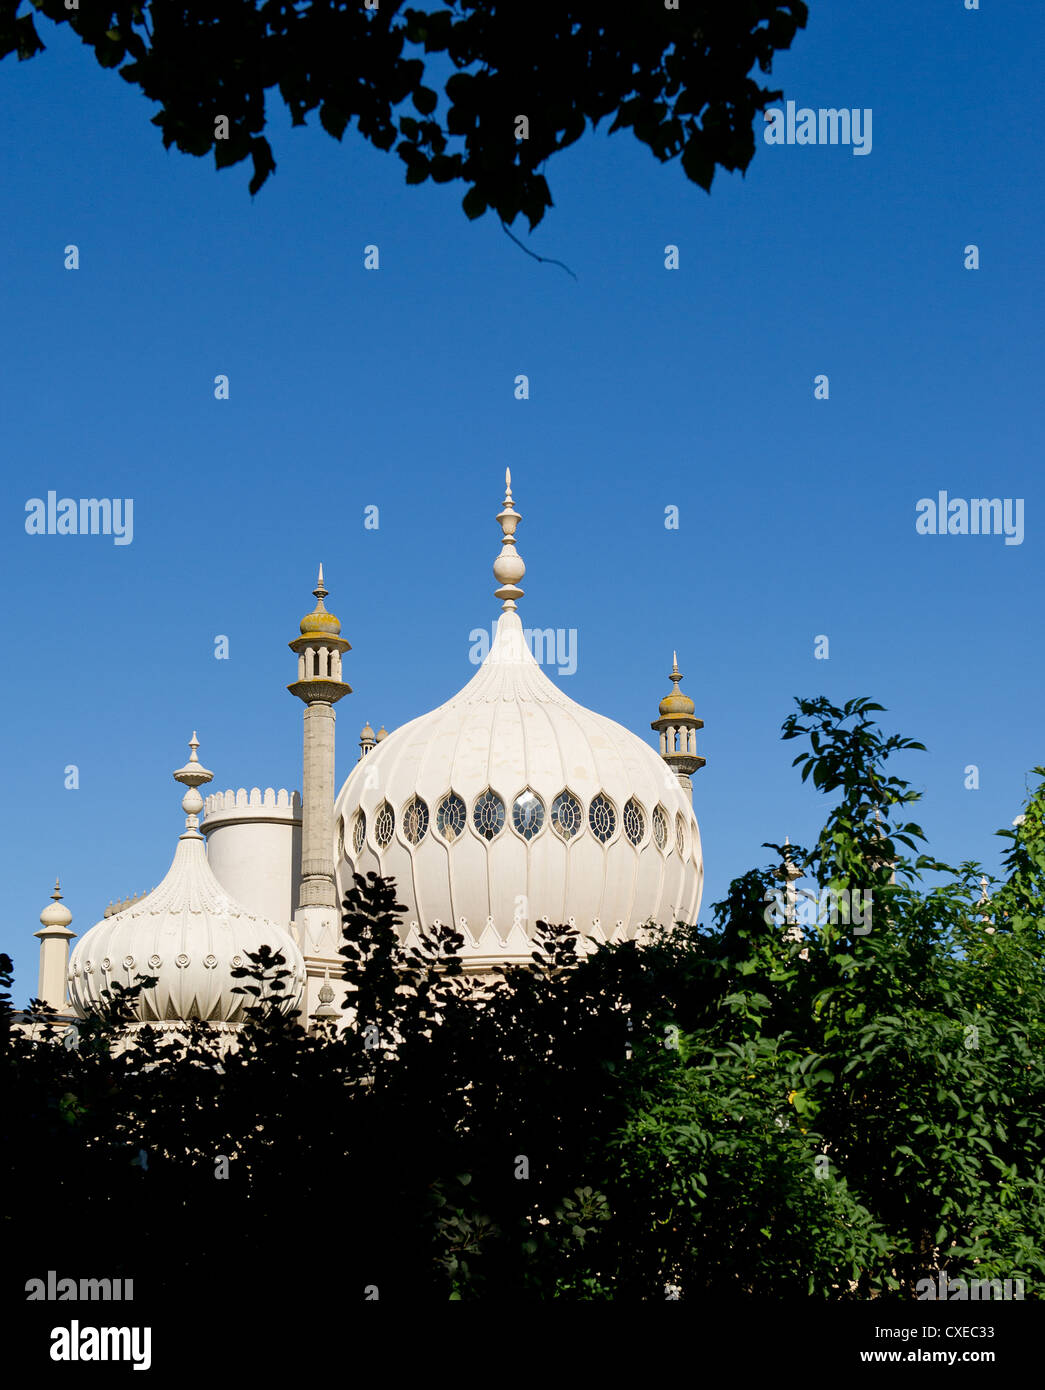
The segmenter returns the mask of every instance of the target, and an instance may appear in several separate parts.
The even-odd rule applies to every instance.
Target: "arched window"
[[[364,845],[366,832],[366,815],[361,809],[357,812],[354,823],[352,839],[354,854],[359,855]]]
[[[662,806],[658,805],[654,810],[652,820],[653,836],[658,848],[662,851],[666,851],[668,840],[668,823],[667,816]]]

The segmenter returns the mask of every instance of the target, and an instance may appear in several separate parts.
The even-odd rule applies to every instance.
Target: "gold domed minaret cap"
[[[695,705],[693,700],[681,692],[679,686],[683,677],[678,668],[677,653],[673,653],[673,668],[669,678],[673,684],[673,690],[661,700],[659,707],[660,714],[664,716],[675,714],[680,714],[692,716],[695,712]]]
[[[341,627],[339,619],[334,615],[326,610],[323,601],[329,592],[324,585],[322,564],[320,564],[316,589],[312,591],[317,600],[316,607],[300,621],[300,632],[302,636],[317,634],[328,634],[336,637],[340,635]]]
[[[515,548],[515,530],[522,516],[514,509],[511,488],[510,468],[505,470],[506,493],[502,511],[495,517],[502,529],[502,548],[493,565],[493,573],[499,584],[494,595],[502,600],[503,611],[516,610],[516,600],[522,597],[525,592],[518,585],[526,571],[525,565]]]

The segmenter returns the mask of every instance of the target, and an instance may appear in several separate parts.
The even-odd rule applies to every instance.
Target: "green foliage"
[[[729,1296],[913,1297],[917,1281],[942,1269],[952,1278],[1023,1278],[1029,1298],[1045,1286],[1045,770],[1011,833],[1005,880],[983,901],[975,863],[952,869],[917,851],[925,835],[905,814],[917,796],[887,762],[921,746],[878,730],[871,702],[808,700],[784,724],[785,738],[806,737],[802,777],[832,800],[813,849],[775,847],[779,861],[741,875],[713,910],[714,927],[655,928],[646,944],[622,943],[581,954],[575,928],[539,923],[531,965],[468,981],[457,959],[462,937],[447,927],[425,931],[416,949],[402,949],[394,882],[356,875],[343,906],[347,1026],[304,1029],[281,1009],[289,971],[280,955],[260,950],[238,974],[249,1014],[233,1052],[197,1023],[180,1039],[147,1027],[124,1050],[130,1006],[144,982],[112,991],[70,1048],[39,1001],[16,1028],[9,1001],[10,962],[0,958],[0,1075],[8,1121],[22,1142],[2,1150],[5,1237],[60,1248],[78,1219],[84,1190],[123,1219],[98,1225],[92,1248],[98,1267],[132,1274],[136,1249],[163,1250],[162,1275],[174,1292],[203,1277],[217,1233],[235,1232],[237,1258],[248,1268],[298,1270],[304,1252],[312,1276],[334,1279],[350,1301],[375,1284],[382,1298],[628,1301]],[[871,890],[874,910],[862,928],[844,914],[778,923],[766,906],[792,858],[835,895]]]
[[[161,109],[152,118],[166,145],[201,157],[213,149],[218,169],[252,158],[251,194],[256,193],[276,167],[266,131],[266,93],[275,87],[297,127],[316,109],[323,129],[340,141],[347,127],[382,151],[394,150],[405,163],[407,183],[463,181],[465,213],[473,219],[489,206],[508,225],[522,213],[534,228],[553,201],[542,171],[547,160],[608,118],[610,132],[628,128],[661,162],[679,158],[686,177],[708,191],[717,168],[746,170],[755,150],[754,123],[781,93],[758,85],[751,72],[770,73],[774,54],[789,47],[809,13],[803,0],[688,0],[675,11],[656,3],[637,20],[633,9],[581,0],[534,0],[524,7],[490,0],[447,0],[425,11],[389,0],[370,10],[357,0],[289,5],[266,0],[184,6],[157,0],[66,9],[65,0],[34,0],[34,8],[51,21],[70,25],[103,68],[114,68]],[[44,49],[33,14],[18,16],[19,0],[0,0],[0,55],[29,59]],[[529,116],[529,138],[516,139],[517,115]],[[228,138],[214,138],[221,115],[229,120]],[[401,110],[408,101],[421,120]]]

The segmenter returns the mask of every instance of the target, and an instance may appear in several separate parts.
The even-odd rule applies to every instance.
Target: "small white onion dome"
[[[51,896],[52,901],[41,912],[39,920],[45,929],[57,929],[56,934],[60,934],[71,925],[72,914],[63,902],[58,878]],[[69,936],[76,935],[70,932]]]
[[[415,940],[417,927],[440,922],[460,929],[465,940],[464,959],[474,969],[529,959],[537,920],[573,924],[595,940],[629,940],[650,920],[669,925],[697,920],[703,880],[700,834],[689,797],[675,774],[648,743],[621,725],[574,702],[550,681],[529,650],[515,605],[525,568],[514,548],[515,513],[509,487],[501,522],[504,535],[495,571],[504,607],[490,651],[471,681],[448,702],[391,732],[356,766],[337,798],[334,817],[344,843],[336,858],[339,895],[351,886],[351,873],[373,871],[396,879],[398,900],[406,906],[403,941]]]
[[[204,802],[197,788],[213,776],[198,763],[196,734],[192,734],[190,762],[173,776],[189,788],[181,802],[187,821],[167,875],[154,891],[97,924],[81,937],[71,956],[69,971],[70,997],[78,1015],[84,1016],[101,1001],[101,993],[115,981],[124,986],[135,983],[137,975],[158,976],[157,985],[140,993],[135,1011],[138,1022],[158,1024],[197,1019],[220,1025],[241,1023],[250,997],[232,991],[250,982],[232,977],[232,969],[251,965],[246,956],[263,945],[283,954],[291,977],[285,984],[283,1014],[299,1009],[305,988],[305,965],[299,949],[284,929],[231,900],[210,868],[197,821]]]

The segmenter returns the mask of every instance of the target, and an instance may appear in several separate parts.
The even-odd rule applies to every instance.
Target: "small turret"
[[[359,757],[357,761],[363,759],[376,745],[376,739],[374,731],[368,720],[361,731],[359,741]]]
[[[669,677],[673,684],[673,690],[660,701],[659,718],[651,723],[651,728],[660,733],[660,755],[675,773],[692,800],[691,774],[704,766],[707,761],[696,752],[696,731],[704,727],[703,721],[695,717],[695,706],[693,700],[678,688],[683,677],[678,668],[677,653],[673,653],[673,668]]]
[[[58,878],[51,896],[52,901],[40,914],[41,929],[33,934],[41,941],[38,998],[59,1014],[68,1010],[66,993],[69,951],[69,941],[77,935],[69,930],[72,914],[62,901]]]

